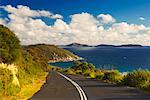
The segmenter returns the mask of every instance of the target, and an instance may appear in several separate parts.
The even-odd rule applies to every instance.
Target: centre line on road
[[[74,85],[78,91],[80,95],[81,100],[87,100],[86,94],[85,93],[81,87],[75,82],[68,77],[58,72],[57,73],[63,77]]]

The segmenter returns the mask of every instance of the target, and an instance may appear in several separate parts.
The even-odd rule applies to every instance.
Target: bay
[[[122,72],[132,71],[138,69],[150,69],[150,47],[71,47],[67,48],[64,48],[83,58],[84,58],[85,61],[92,63],[98,68],[103,69],[116,69]],[[52,63],[52,65],[60,67],[65,68],[73,66],[73,62],[58,62],[56,63]]]

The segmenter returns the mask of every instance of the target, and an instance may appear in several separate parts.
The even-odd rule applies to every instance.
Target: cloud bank
[[[100,14],[96,16],[91,15],[93,14],[85,13],[81,13],[70,15],[70,17],[71,21],[68,23],[64,21],[63,20],[63,16],[59,14],[53,14],[52,12],[43,10],[33,10],[26,6],[20,5],[16,7],[12,7],[11,5],[6,5],[8,6],[2,6],[1,8],[8,12],[8,14],[7,18],[0,18],[0,24],[3,24],[10,28],[20,39],[22,44],[24,45],[41,43],[56,44],[67,44],[75,42],[80,43],[93,45],[102,44],[135,44],[150,45],[150,27],[147,27],[143,25],[129,24],[125,22],[117,22],[117,20],[110,15],[108,14]],[[46,17],[51,19],[55,19],[55,21],[53,25],[48,25],[40,18],[42,17]]]

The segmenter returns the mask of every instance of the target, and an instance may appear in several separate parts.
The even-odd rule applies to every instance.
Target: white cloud
[[[114,23],[109,30],[114,31],[120,33],[131,33],[129,34],[134,33],[136,33],[140,30],[144,30],[145,28],[145,26],[143,25],[141,25],[129,24],[125,22],[120,22],[122,23]]]
[[[116,21],[111,15],[107,14],[99,14],[97,17],[101,23],[106,24],[110,23],[114,23]]]
[[[17,16],[28,17],[46,17],[58,19],[56,18],[62,18],[62,16],[58,14],[54,15],[54,14],[48,11],[44,10],[31,10],[29,7],[21,5],[18,5],[16,8],[11,6],[12,5],[9,5],[5,6],[1,6],[1,8],[5,9],[7,12],[13,14]]]
[[[62,19],[64,17],[58,14],[56,14],[54,15],[50,18],[58,19]]]
[[[146,20],[144,17],[139,17],[139,20],[143,21]]]
[[[82,31],[96,31],[97,27],[97,25],[96,25],[98,22],[93,15],[91,15],[87,13],[83,13],[79,14],[75,14],[71,16],[71,21],[70,26],[73,30],[74,29]]]
[[[106,40],[108,43],[113,44],[111,43],[116,44],[137,44],[150,45],[150,33],[149,35],[150,28],[145,27],[144,25],[140,25],[128,24],[124,22],[120,23],[116,23],[111,26],[107,31],[107,33],[106,31],[107,35],[105,35],[105,39],[103,40],[108,39],[110,40],[108,41]]]
[[[111,15],[106,14],[105,18],[104,16],[102,17],[105,14],[101,14],[102,20],[88,13],[84,13],[74,14],[70,16],[71,20],[70,23],[66,23],[61,19],[59,19],[63,17],[57,15],[57,14],[53,14],[48,11],[40,10],[33,10],[25,6],[17,6],[17,8],[11,6],[7,6],[3,7],[5,10],[9,12],[8,16],[9,20],[5,21],[4,19],[0,19],[0,23],[4,24],[14,31],[16,35],[20,38],[22,44],[35,44],[39,43],[60,44],[66,44],[74,42],[89,44],[93,45],[106,43],[107,44],[131,44],[129,43],[137,44],[150,45],[150,28],[143,25],[129,24],[125,22],[116,23],[116,20],[112,17],[110,17]],[[53,15],[55,15],[56,20],[53,25],[48,25],[43,21],[39,18],[39,16],[43,16],[48,17],[49,15],[51,19]],[[25,9],[26,13],[22,14],[23,13],[21,9]],[[109,27],[105,28],[105,24],[109,24]],[[110,16],[107,19],[106,16]]]

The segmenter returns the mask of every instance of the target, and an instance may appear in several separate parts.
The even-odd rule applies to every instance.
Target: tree
[[[20,54],[20,49],[21,45],[20,47],[20,42],[19,40],[13,32],[6,27],[2,25],[0,25],[0,62],[7,63],[11,63],[15,61],[19,58]]]

